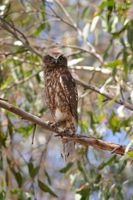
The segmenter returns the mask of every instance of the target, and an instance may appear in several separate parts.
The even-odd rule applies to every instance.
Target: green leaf
[[[49,184],[52,185],[52,182],[50,177],[47,171],[45,169],[45,174],[47,178]]]
[[[110,117],[109,122],[108,120],[109,124],[108,122],[109,128],[111,128],[113,132],[116,132],[120,130],[120,128],[129,126],[131,121],[133,120],[132,117],[132,116],[126,119],[123,119],[123,120],[120,118],[113,112]]]
[[[120,130],[122,122],[120,118],[113,112],[108,122],[109,122],[109,127],[113,130],[111,131],[116,132]]]
[[[43,23],[39,25],[33,33],[34,36],[38,36],[45,28],[45,23]]]
[[[32,200],[32,195],[30,193],[26,192],[25,194],[26,198],[26,200]]]
[[[133,21],[132,21],[129,26],[128,30],[127,31],[127,36],[128,42],[133,52]]]
[[[122,60],[118,59],[116,60],[115,60],[111,62],[105,64],[104,66],[113,68],[121,65],[122,64]]]
[[[39,84],[41,82],[41,78],[39,74],[40,73],[36,74],[36,78]]]
[[[18,171],[17,173],[16,171],[12,169],[11,171],[12,171],[14,175],[19,187],[21,187],[23,183],[23,178],[20,172]]]
[[[31,178],[34,178],[38,172],[39,168],[38,166],[36,167],[35,168],[32,162],[29,162],[28,165],[29,175],[30,173]]]
[[[7,113],[8,125],[8,131],[11,138],[12,138],[13,134],[13,125],[9,117],[8,118],[9,115]]]
[[[59,170],[59,172],[64,173],[68,172],[69,170],[73,165],[72,161],[71,163],[70,161],[65,167]]]
[[[7,138],[5,134],[5,132],[4,134],[1,130],[0,132],[0,147],[1,145],[5,146],[5,143]]]
[[[39,187],[41,190],[50,194],[54,197],[58,197],[52,190],[49,186],[43,183],[42,181],[38,180],[38,183]]]
[[[5,177],[6,185],[9,186],[10,182],[10,176],[8,170],[6,170],[5,173]]]
[[[106,166],[111,166],[114,161],[115,161],[117,156],[115,155],[114,154],[111,158],[99,165],[98,170],[100,170],[104,168]]]
[[[126,147],[125,152],[126,153],[132,157],[133,151],[128,152],[130,151],[129,150],[133,145],[133,140],[131,140]]]
[[[90,119],[90,125],[93,130],[95,129],[94,125],[96,122],[96,120],[92,111],[88,111],[87,114],[89,115]],[[88,127],[88,123],[87,122],[86,129]]]
[[[3,170],[4,162],[3,161],[3,157],[1,149],[0,150],[0,170]],[[0,144],[0,146],[1,146],[1,145]]]
[[[80,200],[88,200],[90,195],[90,190],[88,184],[84,184],[83,186],[76,191],[76,193],[80,194],[81,197]]]
[[[4,80],[2,85],[1,83],[1,90],[3,90],[9,87],[10,87],[12,79],[11,75],[10,77],[9,77],[5,80]],[[1,79],[1,78],[0,77],[0,79]]]
[[[101,109],[103,108],[105,97],[103,95],[99,94],[97,95],[98,99],[98,108]]]
[[[23,200],[24,198],[24,194],[23,190],[22,190],[19,188],[13,188],[15,189],[11,189],[11,193],[13,194],[17,194],[18,195],[17,198],[19,200]]]
[[[5,190],[1,190],[0,193],[0,200],[6,200],[6,191]]]
[[[83,177],[86,183],[87,181],[88,183],[88,178],[86,174],[86,172],[81,162],[78,160],[77,162],[77,166],[79,170],[83,176]]]
[[[81,17],[83,20],[87,15],[88,17],[89,11],[90,13],[90,8],[88,6],[84,8],[82,12]]]
[[[12,164],[12,161],[8,158],[7,157],[7,161],[9,165],[10,169],[14,176],[19,187],[21,187],[23,183],[23,177],[20,172],[20,170],[18,167],[16,170]]]
[[[123,64],[125,73],[127,76],[129,68],[128,63],[128,53],[126,49],[126,46],[123,50]]]
[[[105,7],[110,6],[108,7],[113,7],[115,2],[113,1],[115,0],[106,0],[108,1],[104,1],[100,4],[99,8],[101,12]]]
[[[29,136],[33,129],[33,125],[31,124],[27,124],[27,125],[22,127],[22,126],[16,129],[15,130],[24,136]]]
[[[132,159],[133,157],[133,151],[130,151],[126,153],[129,155]]]
[[[81,126],[82,130],[84,133],[87,132],[88,126],[88,121],[86,120],[82,120]]]
[[[40,13],[43,21],[45,21],[45,13],[46,15],[45,8],[45,3],[43,3],[40,7]],[[44,0],[44,2],[45,2],[45,1]]]

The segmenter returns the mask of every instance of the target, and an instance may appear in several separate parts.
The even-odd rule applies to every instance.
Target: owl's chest
[[[60,73],[56,72],[52,73],[51,73],[49,77],[46,78],[45,85],[45,90],[47,102],[48,107],[53,110],[56,109],[56,108],[61,106],[65,101],[65,97],[63,93],[63,90],[61,86],[60,79]]]

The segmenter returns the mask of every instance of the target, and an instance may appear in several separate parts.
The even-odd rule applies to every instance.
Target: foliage
[[[46,120],[49,120],[49,115],[43,99],[43,95],[44,81],[42,69],[42,61],[41,57],[47,53],[51,47],[56,47],[68,57],[71,72],[87,83],[98,86],[102,92],[108,93],[109,95],[114,96],[113,100],[107,99],[101,95],[92,90],[87,90],[78,85],[79,95],[79,117],[78,134],[91,135],[112,142],[127,145],[127,149],[132,146],[132,111],[127,109],[122,105],[116,104],[115,100],[123,100],[128,103],[132,104],[133,100],[133,36],[133,8],[130,0],[120,1],[108,0],[96,1],[78,0],[72,1],[61,0],[17,1],[4,0],[0,2],[0,98],[6,99],[11,103]],[[131,152],[121,157],[107,152],[99,151],[90,147],[77,146],[77,158],[74,162],[66,163],[62,160],[58,147],[60,144],[58,138],[51,137],[49,133],[41,128],[37,127],[33,145],[31,141],[34,125],[0,108],[0,200],[13,199],[23,200],[40,199],[74,199],[79,200],[92,199],[128,199],[133,199],[133,193],[132,166],[129,161],[133,156]]]

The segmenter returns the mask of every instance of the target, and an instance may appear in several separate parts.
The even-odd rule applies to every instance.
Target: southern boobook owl
[[[46,55],[43,60],[44,64],[45,87],[45,93],[46,103],[51,113],[55,123],[61,124],[60,125],[60,127],[68,130],[70,134],[75,134],[75,125],[78,120],[77,107],[78,101],[78,97],[77,88],[74,80],[71,74],[68,69],[67,63],[67,59],[65,56],[61,55],[56,56]],[[66,161],[73,154],[75,150],[75,146],[74,142],[69,140],[70,141],[63,140],[63,156]]]

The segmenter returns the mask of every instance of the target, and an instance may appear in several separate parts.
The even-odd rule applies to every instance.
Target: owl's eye
[[[67,61],[65,57],[61,55],[60,57],[59,55],[58,62],[61,63],[65,64],[66,60]]]
[[[44,61],[45,63],[49,62],[53,59],[50,55],[46,55],[45,57],[44,55]]]
[[[49,60],[49,61],[51,64],[55,62],[55,59],[51,57]]]

